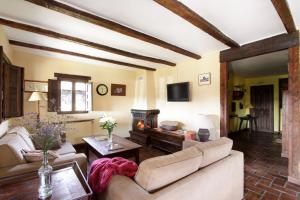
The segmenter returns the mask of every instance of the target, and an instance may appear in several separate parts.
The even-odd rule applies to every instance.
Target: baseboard
[[[247,128],[245,128],[243,129],[231,132],[230,131],[228,135],[230,135],[231,133],[231,135],[235,134],[239,134],[245,131],[246,131],[250,130]]]
[[[288,181],[295,184],[300,185],[300,180],[292,177],[288,176]]]

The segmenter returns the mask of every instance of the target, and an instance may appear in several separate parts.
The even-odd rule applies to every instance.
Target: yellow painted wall
[[[175,120],[183,123],[183,128],[194,130],[198,130],[197,119],[198,114],[205,114],[210,116],[216,128],[211,138],[218,138],[220,134],[219,128],[220,112],[220,73],[219,52],[215,52],[208,54],[204,54],[200,60],[191,59],[185,62],[177,63],[176,67],[171,68],[171,67],[157,70],[155,74],[155,79],[156,107],[160,109],[159,121],[168,120]],[[191,102],[167,102],[167,84],[181,82],[186,82],[186,81],[190,82]],[[198,86],[198,74],[211,72],[211,85]]]
[[[155,87],[154,77],[156,72],[150,71],[141,71],[141,70],[136,73],[136,84],[135,95],[136,95],[134,104],[134,108],[137,109],[154,109],[156,108],[156,104]]]
[[[280,131],[279,128],[279,118],[280,114],[279,109],[279,79],[283,78],[287,78],[289,76],[287,74],[283,75],[269,76],[250,78],[244,78],[234,75],[232,78],[232,86],[237,85],[243,85],[246,90],[243,100],[237,101],[237,109],[236,114],[239,116],[243,116],[249,114],[249,109],[245,108],[250,104],[250,90],[251,86],[268,85],[273,85],[274,89],[274,131]],[[237,131],[238,129],[238,125],[239,121],[236,119],[232,119],[231,122],[231,131]],[[239,105],[240,101],[244,105],[244,109],[239,109],[238,103]],[[233,94],[231,93],[230,97]]]
[[[104,112],[112,116],[117,119],[118,125],[114,132],[115,133],[121,136],[129,136],[128,130],[131,128],[131,116],[130,109],[134,107],[135,97],[136,71],[123,70],[110,68],[87,64],[80,62],[69,61],[65,60],[40,56],[17,51],[14,51],[14,64],[21,66],[25,68],[25,80],[35,80],[46,81],[54,78],[54,72],[79,75],[90,76],[92,77],[93,87],[93,107],[94,111],[88,114],[72,115],[77,118],[96,118],[95,123],[88,122],[72,124],[72,129],[67,136],[72,143],[80,143],[82,137],[98,133],[102,134],[106,133],[97,126],[99,126],[98,119],[101,113]],[[110,83],[122,84],[126,84],[126,96],[124,97],[110,95],[110,89],[108,94],[104,96],[99,96],[96,92],[96,86],[101,83],[105,84],[110,88]],[[37,112],[37,103],[26,101],[31,93],[25,93],[24,106],[24,112]],[[42,102],[41,107],[42,107],[41,114],[42,118],[46,116],[47,102]],[[141,70],[137,70],[138,73]]]
[[[13,59],[13,51],[8,41],[8,39],[5,33],[2,25],[0,25],[0,46],[3,46],[4,51],[6,55],[11,61],[12,62],[13,62],[12,57]]]

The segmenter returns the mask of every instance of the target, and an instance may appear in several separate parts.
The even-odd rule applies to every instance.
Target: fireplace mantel
[[[160,112],[160,110],[156,109],[145,110],[137,109],[132,109],[131,111],[133,119],[132,122],[132,130],[128,132],[130,132],[130,136],[132,140],[141,144],[149,144],[149,137],[148,130],[152,129],[153,128],[157,128],[158,124],[158,120],[157,119]]]

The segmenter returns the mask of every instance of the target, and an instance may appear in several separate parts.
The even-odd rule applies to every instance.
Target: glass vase
[[[51,179],[52,167],[49,165],[48,160],[48,152],[46,151],[44,152],[43,153],[43,160],[42,165],[39,169],[38,172],[40,184],[39,189],[39,199],[46,199],[52,195],[52,186]]]
[[[113,143],[112,135],[112,131],[108,130],[108,144],[111,146]]]

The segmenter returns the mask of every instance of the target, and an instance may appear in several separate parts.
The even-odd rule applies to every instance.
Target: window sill
[[[71,112],[68,111],[66,112],[57,112],[57,114],[80,114],[89,113],[89,111],[69,111]]]
[[[88,122],[94,122],[95,119],[76,119],[72,120],[68,120],[63,123],[67,124],[75,123]],[[53,122],[53,124],[61,124],[64,122]]]

